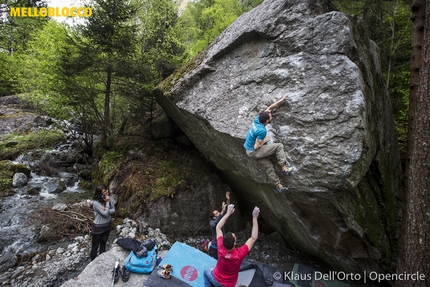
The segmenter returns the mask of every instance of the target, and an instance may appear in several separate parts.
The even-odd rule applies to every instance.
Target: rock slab
[[[129,253],[129,252],[117,246],[100,255],[86,267],[77,278],[71,279],[60,286],[65,287],[89,287],[112,286],[112,271],[114,268],[116,261],[119,260],[121,266],[123,266],[125,260]],[[131,273],[130,279],[126,282],[123,282],[121,277],[114,286],[118,287],[142,287],[143,284],[149,276],[145,274]],[[161,256],[162,253],[167,251],[160,251]]]

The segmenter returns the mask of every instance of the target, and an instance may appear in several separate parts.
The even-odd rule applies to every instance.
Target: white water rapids
[[[58,170],[68,170],[59,172],[52,175],[40,175],[32,171],[26,186],[14,188],[15,194],[3,198],[0,207],[0,254],[10,253],[15,254],[24,254],[38,251],[44,248],[44,245],[37,242],[39,235],[39,231],[29,220],[39,209],[48,206],[52,206],[57,203],[63,203],[72,199],[87,199],[91,198],[92,191],[86,190],[80,187],[81,180],[75,171],[70,168],[62,168]],[[35,166],[37,162],[43,161],[47,154],[59,154],[67,150],[68,145],[63,145],[54,150],[30,152],[27,154],[19,156],[14,162],[23,164],[31,168]]]

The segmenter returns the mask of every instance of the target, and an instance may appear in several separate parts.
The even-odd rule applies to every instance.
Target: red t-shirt
[[[229,253],[223,244],[223,237],[219,236],[217,239],[218,256],[218,260],[215,268],[213,272],[215,278],[217,282],[226,287],[235,287],[238,279],[238,274],[242,262],[249,252],[249,247],[245,244],[239,248],[235,248]]]

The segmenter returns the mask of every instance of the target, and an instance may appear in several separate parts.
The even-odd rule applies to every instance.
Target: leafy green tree
[[[170,74],[185,62],[184,52],[185,48],[180,35],[182,31],[178,29],[177,25],[178,17],[178,7],[173,0],[143,0],[141,3],[141,8],[138,13],[139,21],[140,25],[138,31],[140,44],[138,53],[149,72],[146,83],[143,90],[144,97],[141,97],[135,101],[139,105],[135,105],[131,110],[132,114],[140,114],[142,110],[151,112],[150,116],[152,119],[152,113],[155,103],[152,92],[156,85]]]
[[[197,3],[189,2],[185,10],[181,14],[177,23],[178,29],[182,30],[182,41],[187,48],[187,53],[189,58],[191,58],[197,54],[200,50],[196,44],[196,43],[203,32],[203,29],[200,24],[199,20],[200,14]]]
[[[184,60],[183,56],[184,46],[180,39],[179,34],[182,32],[176,28],[178,17],[178,6],[171,0],[144,0],[142,6],[145,8],[140,10],[139,17],[142,24],[140,27],[141,43],[141,48],[146,61],[153,63],[158,75],[157,81],[161,80],[172,73],[174,69],[183,64]]]
[[[193,57],[202,50],[243,13],[248,11],[263,1],[259,0],[249,0],[245,1],[233,0],[202,0],[195,2],[189,2],[186,8],[182,13],[178,24],[183,33],[183,40],[189,49],[187,50],[189,57]]]
[[[49,19],[37,17],[12,17],[10,14],[10,9],[18,7],[46,7],[46,1],[36,0],[7,0],[0,4],[0,96],[8,95],[16,92],[15,88],[17,84],[17,75],[18,71],[15,69],[20,66],[15,57],[16,54],[26,50],[28,41],[32,33],[43,28],[43,27]]]
[[[25,50],[27,42],[29,39],[32,32],[43,27],[49,19],[41,17],[14,17],[10,15],[10,9],[20,7],[37,7],[35,8],[47,7],[47,4],[45,0],[6,0],[5,3],[0,4],[0,22],[1,26],[0,37],[0,51],[7,51],[12,53],[20,49]]]
[[[205,19],[205,22],[210,24],[204,32],[203,35],[203,39],[199,42],[205,46],[206,46],[231,24],[235,20],[244,12],[243,6],[236,0],[215,0],[213,5],[202,10],[201,18]]]
[[[51,95],[59,83],[56,73],[58,70],[60,52],[65,48],[68,30],[67,26],[51,19],[41,30],[36,30],[31,36],[27,44],[27,49],[16,56],[17,60],[20,64],[17,88],[21,92],[32,93],[36,96],[45,95]],[[43,97],[38,100],[43,101]]]
[[[14,76],[14,65],[12,56],[9,54],[0,52],[0,97],[12,94],[14,92],[14,88],[16,80]]]

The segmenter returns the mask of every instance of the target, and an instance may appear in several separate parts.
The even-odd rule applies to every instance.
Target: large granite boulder
[[[360,27],[358,20],[336,11],[324,0],[267,0],[253,10],[241,16],[192,61],[163,82],[156,91],[157,101],[206,158],[219,168],[227,181],[239,194],[241,203],[250,206],[257,205],[261,207],[261,216],[274,229],[280,233],[289,245],[323,260],[334,268],[353,272],[392,270],[392,263],[395,258],[399,208],[401,168],[396,134],[389,96],[383,82],[378,48]],[[278,194],[271,185],[261,164],[247,157],[243,145],[245,136],[252,119],[267,106],[281,98],[286,93],[290,97],[274,114],[272,129],[275,141],[283,143],[289,158],[295,169],[295,173],[281,180],[291,188],[287,194]],[[272,158],[279,173],[280,169]]]

